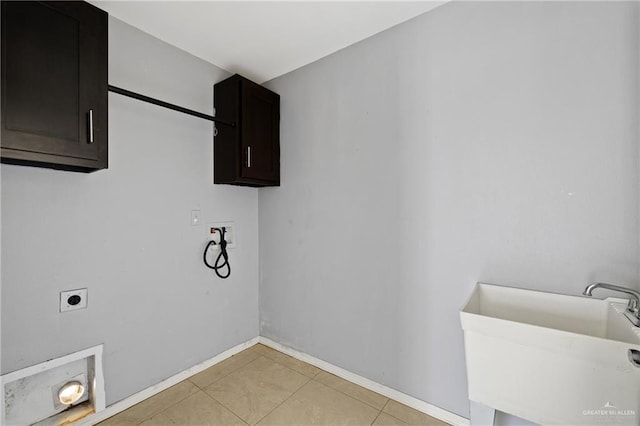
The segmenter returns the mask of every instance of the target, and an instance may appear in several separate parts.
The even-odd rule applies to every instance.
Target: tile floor
[[[134,425],[152,426],[157,425],[251,425],[376,425],[380,426],[399,425],[447,425],[445,423],[392,400],[265,346],[258,344],[241,352],[202,372],[102,422],[99,426]]]

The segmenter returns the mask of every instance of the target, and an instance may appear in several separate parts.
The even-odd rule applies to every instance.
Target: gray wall
[[[638,288],[639,199],[638,148],[638,3],[587,3],[453,2],[268,83],[282,98],[282,186],[259,191],[261,334],[465,417],[468,412],[462,333],[458,313],[476,282],[482,281],[578,295],[590,281],[603,280]]]
[[[258,335],[258,201],[256,189],[213,185],[213,130],[208,122],[110,93],[109,98],[110,169],[87,174],[3,165],[1,169],[2,187],[2,374],[104,342],[107,404],[112,403]],[[227,76],[226,72],[112,18],[110,22],[109,83],[211,114],[213,85]],[[201,209],[203,222],[235,220],[237,229],[237,247],[230,252],[233,274],[229,280],[220,280],[202,264],[202,253],[207,237],[204,225],[190,226],[190,210]],[[58,312],[59,291],[82,287],[89,287],[89,309],[62,314]]]

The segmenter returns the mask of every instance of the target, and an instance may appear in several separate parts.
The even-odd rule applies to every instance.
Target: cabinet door
[[[249,82],[243,85],[242,94],[242,138],[242,150],[243,154],[242,177],[273,184],[279,184],[279,96],[255,84]]]
[[[69,157],[61,163],[73,164],[75,160],[84,165],[83,160],[96,161],[95,168],[106,168],[107,121],[106,100],[107,95],[106,76],[106,15],[93,6],[83,2],[22,2],[2,2],[2,138],[3,158],[9,153],[17,158],[42,159],[51,163],[51,155]]]

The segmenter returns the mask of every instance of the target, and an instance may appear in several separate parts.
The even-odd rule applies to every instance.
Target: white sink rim
[[[461,312],[462,316],[471,315],[547,329],[562,333],[570,333],[611,342],[620,342],[625,344],[640,345],[640,328],[633,325],[623,314],[627,304],[628,299],[612,298],[601,299],[579,295],[572,295],[479,282]],[[542,302],[554,303],[554,306],[542,307]],[[495,304],[490,307],[487,302]],[[565,321],[561,325],[558,321]]]

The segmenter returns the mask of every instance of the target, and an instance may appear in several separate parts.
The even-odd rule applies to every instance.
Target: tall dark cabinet
[[[237,123],[235,127],[219,124],[217,126],[218,133],[214,143],[214,183],[261,187],[266,186],[278,186],[280,182],[280,158],[279,139],[280,99],[279,95],[237,74],[214,85],[214,104],[216,117]]]
[[[107,168],[108,162],[108,74],[108,14],[85,2],[76,1],[32,2],[3,1],[1,5],[2,23],[2,63],[1,158],[4,163],[18,164],[86,172]]]

